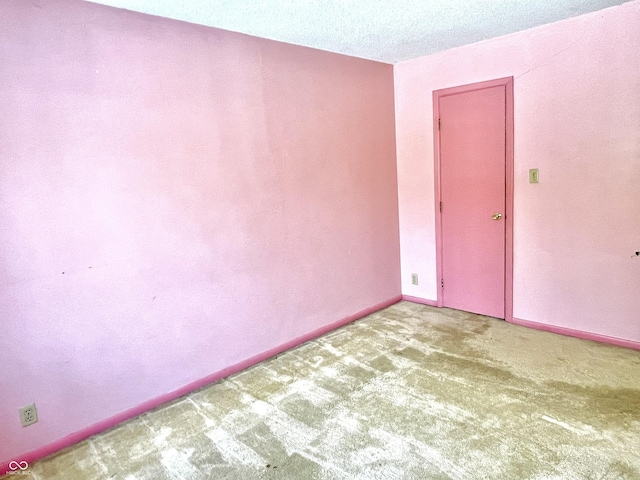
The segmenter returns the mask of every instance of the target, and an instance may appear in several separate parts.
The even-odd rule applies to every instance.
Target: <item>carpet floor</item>
[[[640,352],[524,328],[486,317],[406,302],[399,303],[124,423],[32,465],[25,478],[40,479],[196,480],[203,479],[470,479],[591,480],[640,479]]]

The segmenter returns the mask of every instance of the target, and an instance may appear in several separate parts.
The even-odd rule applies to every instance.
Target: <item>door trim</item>
[[[513,318],[513,215],[514,169],[514,112],[513,89],[513,77],[506,77],[498,79],[437,90],[433,91],[433,112],[435,201],[436,241],[437,302],[438,307],[443,307],[443,297],[439,282],[443,278],[442,217],[439,206],[441,201],[440,154],[440,139],[438,123],[440,116],[439,101],[442,97],[500,86],[505,87],[505,192],[505,281],[504,290],[505,294],[504,305],[505,320],[510,322]]]

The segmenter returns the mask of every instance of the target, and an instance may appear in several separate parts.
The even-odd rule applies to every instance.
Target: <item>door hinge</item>
[[[442,202],[439,203],[439,209],[441,213],[442,211]]]
[[[444,289],[444,281],[445,280],[441,279],[441,289]]]
[[[441,130],[441,119],[438,119],[438,130]]]

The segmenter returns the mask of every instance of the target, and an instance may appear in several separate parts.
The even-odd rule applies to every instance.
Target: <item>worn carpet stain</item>
[[[145,414],[32,465],[24,478],[41,479],[185,480],[214,479],[476,479],[593,480],[640,479],[640,352],[518,327],[499,320],[457,311],[402,302]]]

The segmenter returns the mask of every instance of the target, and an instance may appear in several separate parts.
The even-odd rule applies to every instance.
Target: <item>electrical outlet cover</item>
[[[35,404],[31,404],[23,407],[19,409],[20,417],[23,428],[24,427],[31,425],[38,422],[37,410]]]

